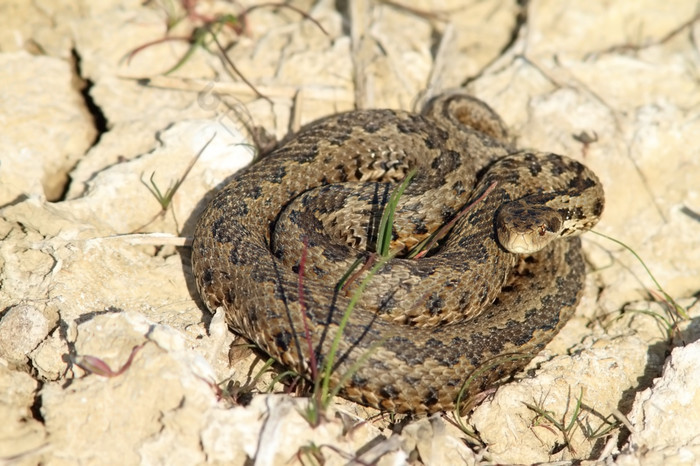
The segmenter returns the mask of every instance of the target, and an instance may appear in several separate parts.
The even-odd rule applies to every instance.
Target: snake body
[[[192,266],[197,288],[209,311],[223,306],[230,326],[281,363],[308,377],[325,364],[333,364],[332,384],[341,386],[344,398],[391,412],[430,413],[454,408],[457,396],[469,397],[520,369],[548,343],[572,315],[581,293],[585,271],[578,234],[595,225],[604,207],[603,189],[595,175],[582,164],[560,155],[518,150],[512,146],[502,121],[485,103],[464,94],[446,94],[433,99],[420,114],[396,110],[363,110],[332,115],[310,124],[284,142],[274,152],[236,173],[225,187],[215,195],[196,225],[192,253]],[[405,250],[457,217],[448,235],[424,256],[416,260],[398,256],[378,265],[373,276],[367,266],[341,288],[340,280],[356,260],[365,264],[373,260],[379,219],[392,192],[413,167],[417,174],[400,198],[392,231],[392,249]],[[333,360],[328,355],[347,308],[352,308]],[[350,299],[365,278],[367,284],[353,308]],[[472,203],[464,215],[460,209]]]

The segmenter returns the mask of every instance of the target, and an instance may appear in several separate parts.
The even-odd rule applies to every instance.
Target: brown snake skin
[[[213,198],[196,225],[191,264],[199,293],[211,312],[223,306],[231,328],[298,373],[310,376],[309,338],[319,367],[327,362],[329,349],[350,299],[367,270],[340,291],[335,286],[356,259],[368,260],[376,241],[377,224],[389,196],[410,168],[417,168],[417,174],[400,199],[393,230],[393,248],[408,248],[454,218],[462,207],[492,187],[491,191],[458,220],[445,239],[421,259],[392,258],[373,275],[350,317],[334,361],[332,384],[342,383],[342,397],[391,412],[430,413],[453,408],[461,388],[465,399],[523,368],[555,335],[574,312],[583,286],[585,267],[577,234],[595,225],[605,205],[602,188],[596,176],[582,164],[560,155],[515,150],[510,144],[502,121],[486,104],[463,94],[446,94],[433,99],[420,114],[394,110],[364,110],[333,115],[309,124],[269,155],[236,173],[228,185]]]

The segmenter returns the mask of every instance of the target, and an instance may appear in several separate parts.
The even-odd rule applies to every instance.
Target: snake
[[[191,257],[192,273],[201,299],[211,313],[223,308],[229,327],[296,374],[314,380],[328,372],[330,387],[346,399],[390,413],[428,414],[447,410],[518,373],[553,338],[573,314],[582,294],[586,269],[579,235],[597,224],[604,207],[604,192],[598,177],[582,163],[563,155],[517,148],[500,116],[489,105],[464,92],[447,92],[430,99],[420,112],[389,109],[366,109],[333,114],[314,121],[280,142],[276,149],[236,172],[213,196],[195,224]],[[381,226],[390,202],[394,220]],[[379,236],[388,239],[388,252],[379,250]],[[423,247],[417,256],[408,252]]]

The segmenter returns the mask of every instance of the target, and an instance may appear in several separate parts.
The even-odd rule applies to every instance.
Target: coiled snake
[[[236,173],[228,184],[213,198],[197,223],[192,248],[192,267],[199,293],[211,312],[223,306],[232,329],[249,339],[274,358],[307,377],[311,374],[309,347],[313,348],[318,368],[328,361],[329,348],[356,287],[369,272],[361,269],[359,277],[342,287],[336,286],[355,260],[369,261],[376,241],[377,225],[390,195],[409,170],[416,168],[416,176],[399,199],[393,230],[393,249],[409,248],[457,216],[463,206],[477,200],[455,223],[448,235],[422,259],[396,257],[379,267],[351,313],[334,360],[332,384],[343,383],[341,394],[351,400],[392,412],[430,413],[453,408],[460,389],[468,397],[522,368],[556,334],[573,313],[583,286],[584,266],[578,234],[596,224],[604,204],[602,187],[594,174],[579,162],[553,154],[517,150],[511,146],[502,121],[486,104],[464,94],[446,94],[433,99],[420,114],[394,110],[362,110],[333,115],[309,124],[269,155]]]

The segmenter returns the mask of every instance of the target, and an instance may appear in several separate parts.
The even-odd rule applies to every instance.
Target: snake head
[[[564,224],[564,220],[560,212],[550,207],[539,205],[530,205],[522,200],[505,203],[497,211],[495,221],[495,228],[500,245],[510,252],[520,254],[531,254],[541,250],[553,240],[561,236]]]

